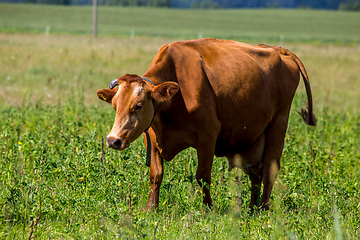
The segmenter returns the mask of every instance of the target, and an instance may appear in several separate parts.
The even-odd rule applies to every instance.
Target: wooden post
[[[96,39],[97,35],[97,0],[93,0],[93,38]]]

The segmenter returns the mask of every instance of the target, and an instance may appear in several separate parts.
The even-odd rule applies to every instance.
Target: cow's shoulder
[[[205,39],[200,39],[181,41],[177,41],[170,44],[168,44],[169,50],[175,50],[173,51],[179,52],[177,50],[193,49],[194,50],[198,51],[202,49],[215,48],[219,47],[219,48],[223,45],[229,42],[233,42],[234,41],[209,38],[203,38]]]
[[[204,41],[196,40],[188,40],[186,41],[178,41],[163,45],[159,50],[152,62],[151,66],[158,64],[162,62],[164,63],[166,62],[173,61],[174,59],[183,58],[181,57],[191,58],[191,54],[189,53],[194,53],[198,51],[199,48],[206,45]]]
[[[166,44],[162,46],[157,53],[152,62],[150,66],[152,66],[159,62],[163,61],[167,57],[168,53],[169,44]]]

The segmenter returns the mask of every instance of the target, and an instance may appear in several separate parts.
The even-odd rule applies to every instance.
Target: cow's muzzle
[[[127,148],[130,144],[125,141],[122,140],[117,138],[109,137],[107,139],[107,146],[116,150],[123,150]]]

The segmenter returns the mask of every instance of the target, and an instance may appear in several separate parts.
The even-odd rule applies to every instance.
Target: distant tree
[[[224,5],[220,4],[220,6],[234,8],[242,8],[246,6],[248,1],[249,0],[223,0]]]
[[[271,3],[266,3],[266,8],[279,8],[279,3],[276,1]]]
[[[220,7],[217,2],[210,0],[202,0],[200,1],[193,1],[193,2],[190,7],[192,8],[205,9],[213,9],[220,8]]]
[[[348,11],[360,11],[360,1],[357,1],[351,0],[345,3],[341,3],[339,6],[339,10]]]
[[[169,0],[148,0],[148,1],[147,5],[153,7],[166,7],[170,8],[171,6],[171,1]]]
[[[191,4],[192,1],[190,0],[171,0],[172,7],[177,8],[189,8]]]
[[[140,6],[140,1],[138,0],[130,0],[129,3],[130,6]]]
[[[166,7],[181,8],[291,8],[314,9],[337,9],[347,11],[360,11],[360,0],[98,0],[98,5],[109,5],[132,6]],[[4,1],[11,2],[37,3],[44,4],[63,4],[65,5],[72,4],[76,5],[91,4],[93,0],[0,0],[0,2]]]
[[[325,8],[328,9],[338,9],[339,4],[345,0],[326,0]]]
[[[311,9],[311,6],[303,4],[302,4],[297,7],[300,9]]]
[[[130,4],[130,0],[117,0],[119,4],[119,5],[124,6],[129,6]]]

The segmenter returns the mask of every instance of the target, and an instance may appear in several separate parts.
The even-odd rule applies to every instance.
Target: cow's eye
[[[135,106],[134,110],[137,111],[141,109],[142,108],[142,104],[141,103],[137,103]]]

